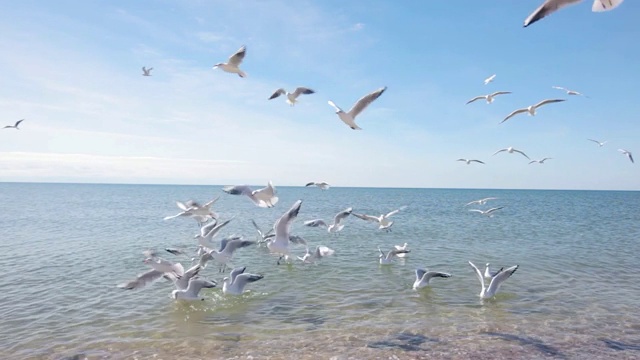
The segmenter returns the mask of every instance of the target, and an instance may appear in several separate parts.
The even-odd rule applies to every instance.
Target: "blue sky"
[[[637,24],[638,1],[627,1],[611,12],[591,13],[591,0],[566,8],[524,29],[521,24],[542,0],[445,2],[439,1],[406,2],[401,6],[391,1],[55,1],[0,2],[0,100],[3,126],[25,117],[21,130],[0,130],[0,181],[30,181],[195,184],[251,184],[300,185],[310,181],[326,181],[335,186],[575,189],[640,189],[640,164],[632,164],[616,149],[627,148],[640,160],[640,108],[637,91],[640,28]],[[360,97],[384,85],[389,89],[356,119],[363,131],[352,131],[337,118],[327,99],[347,109]],[[211,68],[222,61],[244,44],[248,52],[241,67],[249,75],[245,79]],[[279,86],[291,89],[302,84],[318,92],[304,97],[291,109],[282,98],[266,101]],[[509,112],[546,98],[567,98],[566,102],[541,108],[535,117],[520,115],[498,126]],[[491,154],[510,145],[524,151],[532,158],[553,157],[545,165],[530,164],[521,155]],[[469,98],[499,90],[513,91],[488,105],[481,101],[465,106]],[[591,97],[568,97],[552,85],[572,88]],[[460,157],[482,159],[487,165],[468,165],[454,161]],[[141,77],[141,66],[153,67],[152,77]],[[587,137],[609,141],[603,148],[587,141]],[[484,86],[483,80],[495,73],[495,82]]]

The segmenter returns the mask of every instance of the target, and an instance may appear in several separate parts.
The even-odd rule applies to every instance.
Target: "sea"
[[[362,188],[277,187],[278,203],[272,208],[258,208],[247,197],[225,194],[221,185],[206,186],[0,183],[0,271],[0,359],[377,359],[640,359],[640,192],[618,191]],[[117,286],[148,270],[142,251],[154,249],[165,259],[191,265],[190,259],[165,252],[167,246],[195,252],[198,224],[191,218],[162,219],[179,212],[175,201],[208,201],[220,196],[213,208],[221,220],[233,218],[216,239],[235,234],[254,241],[257,235],[251,219],[266,231],[298,198],[304,202],[291,232],[304,238],[312,249],[321,244],[335,250],[335,254],[314,264],[277,264],[277,257],[258,245],[237,250],[231,266],[246,266],[246,271],[265,276],[262,280],[249,284],[243,296],[223,295],[220,287],[201,291],[204,301],[178,302],[169,297],[174,285],[163,279],[139,290],[124,290]],[[392,217],[391,231],[380,231],[375,224],[350,216],[339,234],[303,226],[303,221],[319,218],[332,222],[334,214],[351,206],[354,212],[372,215],[384,214],[403,206],[407,207]],[[493,299],[480,299],[480,283],[468,261],[483,269],[486,262],[496,269],[520,265]],[[451,273],[451,278],[435,278],[427,289],[411,290],[417,268]],[[388,266],[378,264],[378,247],[385,252],[406,242],[411,253]],[[226,274],[213,262],[200,275],[220,283]],[[504,206],[490,217],[470,210]],[[484,197],[497,197],[482,206],[464,204]],[[304,246],[295,246],[292,252],[302,257]]]

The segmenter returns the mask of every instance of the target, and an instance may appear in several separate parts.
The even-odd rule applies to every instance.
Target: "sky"
[[[266,184],[270,179],[276,186],[300,186],[310,181],[325,181],[334,186],[384,187],[640,190],[640,164],[633,164],[616,149],[625,148],[640,157],[639,28],[640,2],[626,1],[612,12],[592,13],[590,0],[565,8],[524,29],[523,21],[542,0],[450,1],[314,1],[167,1],[43,1],[23,0],[19,2],[0,2],[0,126],[25,118],[20,130],[0,130],[0,181],[227,185],[232,184]],[[354,131],[339,120],[328,100],[348,110],[358,98],[385,85],[388,90],[356,118],[361,130]],[[248,49],[241,67],[247,74],[246,79],[211,67],[225,60],[244,44]],[[283,97],[267,100],[276,88],[294,89],[297,85],[312,88],[317,93],[301,96],[295,107],[288,106]],[[521,114],[500,125],[500,121],[512,111],[552,97],[568,101],[541,107],[535,117]],[[493,153],[511,145],[535,159],[551,157],[544,165],[531,164],[519,154]],[[480,101],[465,105],[470,98],[496,91],[512,91],[489,104]],[[564,86],[590,96],[569,96],[551,86]],[[486,165],[457,162],[458,158],[481,159]],[[143,78],[141,66],[153,67],[152,76]],[[608,140],[602,148],[586,139]],[[496,73],[494,82],[484,86],[483,80]]]

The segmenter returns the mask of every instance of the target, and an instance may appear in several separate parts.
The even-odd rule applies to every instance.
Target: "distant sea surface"
[[[0,285],[0,359],[163,359],[550,359],[640,359],[640,192],[579,191],[335,188],[277,187],[279,202],[271,209],[256,208],[246,197],[224,194],[219,186],[174,186],[0,183],[1,270]],[[236,216],[220,235],[239,234],[255,240],[251,218],[266,230],[299,198],[304,202],[291,232],[306,238],[312,248],[321,244],[336,250],[335,255],[314,265],[276,265],[276,258],[260,247],[241,248],[232,259],[233,266],[247,266],[247,271],[264,275],[262,280],[248,285],[248,292],[238,297],[224,296],[219,288],[202,290],[205,301],[184,304],[169,298],[174,286],[163,279],[143,289],[131,291],[116,287],[148,269],[141,251],[156,248],[164,258],[189,264],[189,260],[163,252],[166,246],[195,250],[196,222],[185,217],[164,221],[163,217],[177,213],[176,200],[206,201],[220,197],[213,208],[223,220]],[[380,215],[405,205],[406,209],[393,216],[392,232],[378,231],[375,225],[350,216],[343,231],[335,237],[322,228],[305,228],[302,221],[319,218],[331,221],[337,212],[351,206],[359,213]],[[514,275],[505,282],[494,300],[480,300],[480,283],[466,261],[471,260],[483,270],[488,261],[495,268],[521,265]],[[432,279],[431,287],[417,292],[411,289],[417,267],[452,273],[451,279]],[[378,246],[385,251],[406,242],[411,252],[390,266],[378,265]],[[505,205],[492,218],[469,212],[468,208],[486,208]],[[213,262],[200,274],[220,282],[223,276]],[[463,206],[470,201],[491,196],[499,198],[481,206]],[[294,250],[301,257],[305,248],[297,246]]]

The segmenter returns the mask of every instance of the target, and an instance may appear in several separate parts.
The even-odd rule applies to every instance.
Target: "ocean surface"
[[[0,285],[0,359],[277,359],[640,359],[640,192],[342,188],[277,187],[279,202],[273,209],[256,208],[246,197],[225,194],[216,186],[95,185],[0,183],[1,270]],[[221,196],[214,208],[222,220],[236,216],[217,238],[233,234],[256,239],[251,219],[267,230],[298,198],[304,201],[292,232],[306,238],[312,248],[322,243],[337,253],[314,265],[279,265],[264,247],[247,247],[237,252],[231,262],[265,278],[246,287],[251,290],[239,297],[223,295],[220,288],[202,290],[205,301],[179,304],[169,297],[174,286],[163,279],[141,290],[123,290],[116,286],[147,270],[141,251],[177,247],[193,250],[198,226],[192,219],[180,218],[164,221],[163,217],[177,213],[176,200],[206,201]],[[335,236],[320,228],[303,228],[302,221],[319,218],[329,221],[339,211],[352,206],[355,212],[378,215],[406,205],[395,217],[391,232],[380,232],[375,225],[350,216],[343,231]],[[483,270],[486,262],[497,268],[521,265],[492,300],[479,299],[480,283],[467,263],[470,259]],[[452,273],[452,278],[432,280],[431,287],[417,291],[411,289],[417,267]],[[378,265],[378,246],[385,250],[406,242],[411,253],[389,266]],[[467,211],[471,208],[487,208],[505,205],[493,218]],[[221,283],[223,275],[213,263],[200,273]],[[463,207],[469,201],[491,196],[499,198],[481,206]],[[190,261],[164,252],[162,257],[188,265]],[[294,248],[301,257],[305,247]]]

